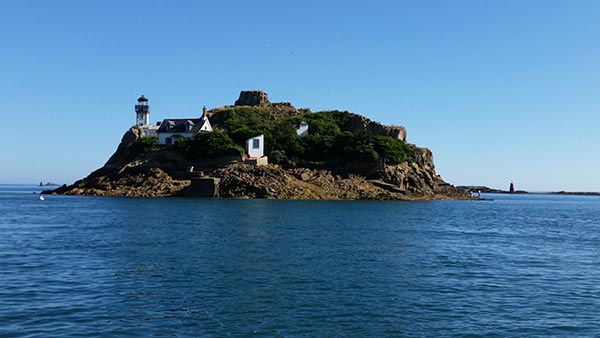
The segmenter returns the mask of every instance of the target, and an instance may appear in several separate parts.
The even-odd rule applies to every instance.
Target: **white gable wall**
[[[246,152],[248,157],[253,158],[259,158],[264,156],[264,135],[260,135],[255,137],[251,138],[246,141]]]
[[[211,125],[208,119],[209,118],[206,118],[203,123],[201,128],[199,129],[202,131],[212,132],[213,130]]]

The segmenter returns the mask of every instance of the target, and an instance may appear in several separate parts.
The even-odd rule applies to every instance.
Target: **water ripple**
[[[251,336],[261,337],[364,336],[423,337],[527,337],[600,336],[598,310],[600,303],[600,274],[598,198],[567,196],[494,196],[494,202],[480,203],[454,201],[405,203],[385,202],[235,201],[220,200],[93,198],[49,196],[42,204],[33,193],[35,187],[0,187],[0,337],[83,336],[156,337]]]

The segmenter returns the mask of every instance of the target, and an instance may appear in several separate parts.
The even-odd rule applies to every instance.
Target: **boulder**
[[[132,160],[136,156],[135,152],[131,151],[130,145],[140,138],[144,136],[144,132],[140,128],[136,127],[132,127],[124,134],[118,147],[114,154],[111,156],[102,169],[115,169],[120,167]]]
[[[142,129],[138,127],[134,126],[134,127],[130,128],[123,136],[121,140],[121,144],[127,145],[132,143],[134,142],[145,135]]]

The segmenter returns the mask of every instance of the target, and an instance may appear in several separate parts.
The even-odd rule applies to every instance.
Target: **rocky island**
[[[243,91],[233,105],[204,110],[200,119],[166,119],[155,125],[148,124],[149,108],[143,95],[136,106],[137,123],[125,133],[116,151],[103,166],[75,183],[44,192],[50,194],[110,196],[153,197],[179,196],[186,197],[353,200],[357,199],[392,200],[468,199],[468,193],[447,183],[436,173],[431,150],[406,143],[406,129],[400,126],[386,126],[360,115],[344,111],[312,112],[309,108],[297,109],[290,103],[271,103],[263,91]]]

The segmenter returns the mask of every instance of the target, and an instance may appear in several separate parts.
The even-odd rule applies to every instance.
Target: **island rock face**
[[[377,135],[389,136],[398,139],[402,141],[406,141],[406,128],[399,126],[387,126],[380,124],[382,123],[375,122],[361,115],[353,114],[351,120],[349,129],[353,131],[357,131],[362,130],[372,134]]]
[[[229,151],[220,155],[200,156],[189,143],[167,146],[157,145],[138,128],[133,127],[124,134],[117,149],[103,167],[71,185],[43,192],[59,194],[105,196],[156,197],[180,196],[189,197],[352,200],[356,199],[389,200],[467,199],[468,193],[447,183],[436,173],[431,150],[405,143],[406,132],[403,127],[383,125],[360,115],[346,112],[327,113],[313,113],[307,109],[299,110],[287,103],[269,103],[266,93],[257,91],[242,92],[237,102],[247,106],[262,105],[262,110],[239,110],[235,107],[227,106],[211,110],[211,123],[219,128],[234,125],[243,112],[253,124],[262,115],[268,129],[277,131],[269,137],[280,142],[293,142],[286,148],[281,144],[273,144],[269,159],[279,163],[258,166],[245,163],[242,155],[233,154]],[[396,163],[387,163],[380,148],[368,149],[359,154],[350,153],[343,155],[332,153],[331,159],[320,163],[314,160],[321,148],[316,148],[317,154],[309,155],[303,160],[281,149],[294,149],[305,146],[299,154],[314,151],[309,148],[322,138],[327,142],[315,144],[322,146],[328,142],[346,142],[357,134],[358,143],[364,137],[370,138],[370,143],[392,143],[392,148],[401,147],[409,155]],[[327,114],[323,118],[339,119],[336,123],[346,129],[335,136],[316,136],[311,139],[300,140],[290,127],[299,121],[311,121],[315,124],[324,123],[320,116],[312,114]],[[227,137],[227,131],[201,134],[197,137]],[[230,133],[234,140],[245,128]],[[357,149],[363,151],[365,146],[358,144]],[[377,160],[375,149],[380,153]]]

